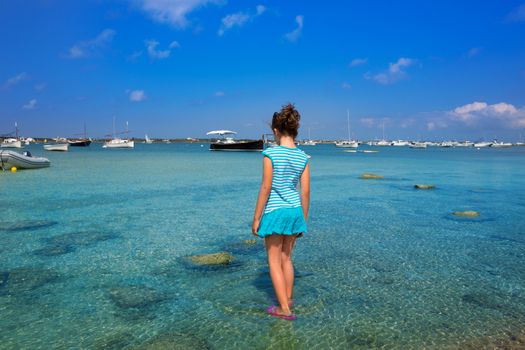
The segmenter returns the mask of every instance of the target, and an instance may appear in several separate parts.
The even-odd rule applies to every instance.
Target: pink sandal
[[[293,314],[288,315],[282,314],[277,312],[278,308],[277,306],[269,306],[266,311],[269,315],[280,318],[285,320],[292,321],[297,319],[297,316]]]

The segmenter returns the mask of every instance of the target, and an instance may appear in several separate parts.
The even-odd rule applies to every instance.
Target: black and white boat
[[[0,169],[5,170],[12,168],[10,167],[15,167],[19,169],[30,169],[41,168],[50,166],[50,162],[47,158],[39,157],[33,157],[30,152],[24,152],[24,154],[8,150],[0,150]]]
[[[224,137],[227,135],[235,135],[236,132],[228,130],[217,130],[208,132],[207,135],[214,135],[218,136],[217,140],[210,144],[210,150],[213,151],[264,151],[264,139],[256,140],[235,140],[231,137]]]
[[[92,142],[91,138],[87,138],[86,126],[84,123],[84,131],[83,138],[76,139],[67,141],[70,147],[89,147]]]

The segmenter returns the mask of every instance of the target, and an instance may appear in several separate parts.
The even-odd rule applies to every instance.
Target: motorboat
[[[410,142],[401,140],[397,140],[390,143],[392,144],[389,145],[399,147],[408,146]]]
[[[56,144],[44,145],[43,148],[48,151],[54,151],[67,152],[70,144],[68,143],[63,143],[61,144]]]
[[[50,162],[47,158],[39,157],[33,157],[30,152],[27,151],[22,154],[14,151],[8,150],[0,150],[0,169],[5,170],[12,168],[10,167],[15,167],[19,169],[33,169],[46,167],[50,167]]]
[[[388,141],[383,139],[383,140],[378,141],[374,144],[377,146],[389,146],[391,143]]]
[[[454,143],[450,141],[444,141],[440,143],[440,146],[445,148],[449,148],[454,146]]]
[[[501,148],[503,148],[512,147],[512,143],[508,143],[502,142],[494,141],[491,145],[490,147]]]
[[[458,147],[471,147],[475,144],[469,141],[462,141],[464,142],[459,142],[455,145]]]
[[[474,144],[474,147],[479,148],[490,147],[492,144],[492,142],[478,142]]]
[[[113,130],[112,139],[105,142],[102,147],[105,148],[134,148],[134,141],[132,140],[126,139],[122,139],[114,136],[117,134],[115,131],[115,118],[113,118]],[[128,123],[126,120],[126,131],[118,133],[118,134],[129,134]]]
[[[3,140],[3,141],[0,145],[1,148],[22,148],[22,141],[16,138],[7,138]]]
[[[311,140],[306,140],[302,142],[301,145],[306,146],[316,146],[317,143],[315,141]]]
[[[427,144],[423,142],[413,142],[409,144],[409,147],[412,148],[419,149],[423,149],[427,148]]]
[[[357,141],[351,140],[350,123],[349,115],[349,111],[347,108],[347,124],[348,136],[348,140],[346,140],[335,142],[336,147],[349,148],[358,148],[359,144]]]
[[[256,140],[236,140],[231,137],[224,137],[227,135],[233,135],[238,134],[234,131],[226,130],[217,130],[208,132],[207,135],[215,135],[222,138],[220,138],[210,144],[209,150],[214,151],[264,151],[264,139]]]

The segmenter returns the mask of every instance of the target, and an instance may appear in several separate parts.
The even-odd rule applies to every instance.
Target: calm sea
[[[252,246],[243,242],[251,238],[250,227],[261,174],[261,155],[257,153],[215,153],[198,144],[137,144],[135,150],[108,150],[95,143],[86,149],[71,148],[69,153],[45,153],[53,165],[47,169],[0,173],[0,349],[127,348],[176,345],[186,349],[280,349],[459,348],[490,343],[491,339],[510,340],[525,329],[525,147],[507,149],[377,148],[379,153],[346,153],[332,145],[303,146],[311,156],[312,194],[309,233],[299,240],[295,249],[297,322],[288,322],[265,315],[264,308],[274,303],[262,241]],[[228,251],[236,258],[228,267],[197,267],[188,260],[191,255]],[[481,215],[473,219],[454,217],[452,211],[477,210]],[[363,180],[358,177],[368,171],[385,177],[379,180]],[[414,190],[414,184],[435,184],[435,190]],[[42,144],[29,147],[34,155],[43,155]]]

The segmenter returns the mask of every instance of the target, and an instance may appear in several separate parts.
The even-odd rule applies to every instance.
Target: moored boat
[[[102,147],[105,148],[134,148],[134,141],[132,140],[127,139],[123,139],[115,137],[116,134],[115,129],[115,117],[113,120],[113,135],[112,133],[113,138],[112,139],[105,142]],[[126,131],[119,133],[120,134],[127,134],[129,133],[128,126],[128,122],[126,122]]]
[[[349,148],[358,148],[359,144],[357,141],[351,140],[350,123],[349,115],[349,111],[347,108],[347,126],[348,136],[348,140],[346,140],[335,142],[336,147]]]
[[[54,151],[67,152],[69,147],[69,145],[68,143],[65,143],[61,144],[56,144],[44,145],[43,148],[48,151]]]
[[[427,148],[427,144],[423,142],[412,142],[414,143],[410,143],[409,146],[411,148],[419,149],[423,149]]]
[[[14,138],[7,138],[3,140],[3,141],[0,145],[1,148],[22,148],[22,144],[21,140]]]
[[[235,140],[231,137],[224,138],[218,139],[210,144],[209,150],[214,151],[260,151],[264,150],[264,139],[256,140]],[[207,135],[216,135],[222,137],[226,135],[233,135],[237,133],[229,130],[217,130],[208,132]]]
[[[30,152],[24,152],[24,154],[8,150],[0,150],[0,169],[5,170],[12,168],[10,167],[15,167],[19,169],[30,169],[41,168],[50,166],[50,162],[47,158],[39,157],[33,157]]]

